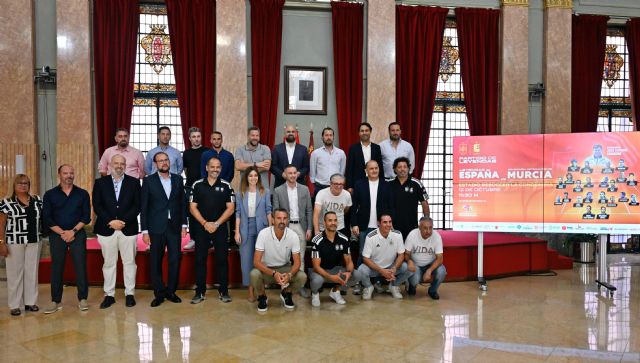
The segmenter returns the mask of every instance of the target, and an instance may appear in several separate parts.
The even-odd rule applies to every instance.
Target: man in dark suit
[[[180,175],[169,173],[170,162],[168,155],[162,151],[154,155],[153,160],[158,171],[146,177],[143,182],[141,198],[141,226],[144,244],[150,245],[150,269],[155,298],[151,303],[151,307],[156,307],[163,303],[165,298],[174,303],[180,303],[181,299],[175,294],[177,288],[179,268],[181,256],[181,238],[186,236],[187,219],[186,212],[186,202],[183,185],[183,179]],[[168,254],[168,281],[166,286],[162,278],[162,262],[166,247]]]
[[[359,180],[354,186],[354,192],[352,196],[351,218],[352,234],[359,237],[359,245],[360,255],[358,259],[358,265],[362,264],[362,251],[367,234],[378,227],[378,219],[381,214],[393,215],[393,206],[391,189],[388,183],[379,177],[380,169],[378,162],[374,160],[370,160],[366,165],[366,170],[367,178]]]
[[[114,155],[109,164],[110,174],[96,180],[92,191],[93,207],[97,217],[94,227],[94,232],[98,237],[104,260],[103,269],[105,297],[99,308],[104,309],[115,303],[115,286],[118,255],[118,250],[122,259],[126,301],[126,306],[131,307],[136,304],[134,294],[137,268],[135,259],[137,248],[138,222],[137,217],[140,211],[140,184],[138,179],[125,174],[126,160],[122,155]]]
[[[349,192],[353,194],[353,189],[357,181],[361,179],[366,179],[365,168],[366,163],[370,160],[375,160],[380,167],[382,164],[382,156],[381,149],[379,145],[370,141],[372,126],[366,122],[359,125],[359,134],[360,142],[352,145],[349,147],[345,173],[346,181],[346,187]],[[385,180],[384,171],[381,167],[380,170],[380,179]]]
[[[296,143],[296,131],[295,126],[287,125],[285,131],[286,142],[276,145],[272,151],[272,161],[270,171],[275,177],[274,189],[286,182],[284,171],[287,165],[294,165],[297,169],[299,173],[297,178],[297,182],[304,185],[306,176],[309,172],[309,158],[307,148],[304,146]]]

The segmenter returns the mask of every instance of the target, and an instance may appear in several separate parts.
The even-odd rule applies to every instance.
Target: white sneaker
[[[389,290],[394,299],[403,299],[403,296],[400,291],[400,288],[397,286],[390,285],[389,288]]]
[[[368,286],[370,287],[365,287],[362,291],[362,299],[365,300],[370,300],[372,297],[372,295],[374,288],[373,286]]]
[[[312,300],[311,302],[313,307],[318,307],[321,305],[320,300],[319,293],[313,293],[311,294]]]
[[[195,248],[195,242],[192,238],[184,247],[185,250],[191,250]]]
[[[329,294],[329,295],[337,304],[342,305],[346,304],[346,302],[342,296],[341,295],[340,290],[335,291],[331,290]]]

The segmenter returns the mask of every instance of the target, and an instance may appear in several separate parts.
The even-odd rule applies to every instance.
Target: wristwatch
[[[74,227],[72,230],[74,233],[74,235],[80,230]]]
[[[215,227],[217,228],[221,225],[217,222],[218,221],[214,222]]]

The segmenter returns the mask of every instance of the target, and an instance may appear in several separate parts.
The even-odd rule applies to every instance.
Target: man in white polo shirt
[[[363,262],[358,269],[362,276],[362,284],[364,288],[362,296],[365,301],[371,299],[374,288],[371,282],[370,278],[380,276],[390,283],[389,289],[393,297],[397,299],[403,299],[399,286],[408,279],[409,275],[406,262],[404,264],[405,247],[403,243],[401,232],[392,229],[392,219],[390,215],[384,213],[379,216],[379,227],[368,234],[365,240],[362,256]]]
[[[292,297],[291,289],[298,290],[306,283],[306,274],[300,270],[300,242],[297,234],[287,227],[288,221],[288,211],[284,209],[275,209],[274,214],[274,225],[260,231],[256,241],[254,259],[254,268],[250,274],[250,280],[254,290],[259,293],[258,300],[258,311],[263,312],[268,310],[268,301],[264,288],[265,284],[278,283],[281,287],[280,298],[287,309],[295,308]]]
[[[419,222],[419,227],[410,232],[406,239],[405,248],[405,258],[408,264],[408,268],[411,274],[409,280],[408,294],[412,296],[416,294],[416,286],[420,283],[430,282],[431,284],[427,292],[430,297],[435,300],[439,300],[438,288],[445,278],[446,274],[446,270],[443,264],[443,245],[441,237],[438,232],[433,230],[433,220],[429,217],[422,217]]]

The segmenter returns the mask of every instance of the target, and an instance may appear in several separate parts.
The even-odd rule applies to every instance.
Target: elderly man
[[[328,212],[332,212],[336,213],[338,224],[338,231],[347,236],[351,235],[349,228],[345,223],[345,216],[349,211],[352,204],[351,194],[344,190],[345,184],[345,177],[340,174],[335,174],[330,177],[330,187],[322,190],[316,194],[315,203],[313,213],[313,220],[314,234],[316,235],[325,229],[322,223],[322,216]]]
[[[407,262],[410,273],[409,280],[408,294],[412,296],[416,294],[416,288],[419,283],[431,283],[427,292],[430,297],[435,300],[439,299],[438,289],[440,285],[444,280],[446,275],[446,270],[443,264],[443,245],[441,237],[437,231],[433,230],[433,220],[429,217],[424,217],[420,218],[419,227],[410,232],[405,242],[405,258]]]
[[[137,266],[135,259],[137,248],[138,222],[137,218],[140,212],[140,201],[141,189],[139,180],[124,174],[126,161],[122,155],[114,155],[110,163],[111,175],[103,176],[95,181],[92,194],[93,206],[97,218],[94,227],[94,232],[98,237],[104,260],[103,266],[104,286],[105,297],[99,308],[106,309],[115,303],[115,289],[118,251],[122,260],[125,290],[125,303],[128,308],[137,305],[134,296]]]
[[[371,300],[374,287],[370,279],[376,277],[381,277],[390,283],[389,290],[394,298],[399,299],[403,298],[399,286],[408,279],[409,275],[406,262],[404,264],[405,252],[405,248],[400,232],[392,229],[392,219],[389,214],[381,213],[379,220],[379,227],[368,234],[365,241],[365,245],[362,254],[363,262],[358,269],[362,277],[362,284],[364,287],[362,295],[363,300]]]
[[[309,273],[310,285],[312,293],[312,306],[316,307],[320,307],[320,301],[319,290],[325,282],[336,284],[334,288],[330,291],[329,296],[338,304],[343,305],[347,303],[341,295],[340,287],[353,286],[361,280],[361,276],[359,271],[354,269],[354,265],[351,258],[349,244],[349,239],[343,234],[337,231],[338,222],[336,212],[327,212],[324,216],[325,231],[315,236],[312,241],[312,253],[311,253],[313,268],[309,268]]]
[[[86,311],[89,307],[87,302],[88,292],[88,287],[86,263],[86,233],[83,227],[91,221],[90,197],[87,191],[74,185],[75,172],[71,165],[63,164],[58,169],[59,185],[47,191],[43,198],[43,221],[45,228],[50,229],[51,267],[51,292],[52,304],[45,309],[44,314],[54,313],[62,309],[61,303],[63,291],[63,273],[67,250],[69,248],[76,275],[78,306],[81,311]]]
[[[247,130],[247,138],[248,140],[246,144],[237,148],[234,156],[235,160],[235,169],[243,173],[251,166],[256,167],[260,173],[261,184],[266,188],[269,188],[269,182],[268,173],[271,167],[271,153],[268,146],[260,143],[260,128],[253,126]]]
[[[287,227],[288,219],[288,212],[284,209],[275,209],[274,214],[274,225],[260,231],[256,241],[254,259],[254,268],[250,274],[251,283],[258,295],[258,312],[265,312],[268,308],[268,301],[265,291],[265,284],[277,283],[281,287],[280,298],[286,309],[295,309],[291,291],[300,289],[306,281],[307,276],[300,268],[300,248],[298,236],[292,230]]]
[[[299,239],[300,245],[300,250],[301,270],[304,271],[304,259],[306,247],[306,241],[311,239],[312,217],[312,204],[310,194],[308,188],[297,181],[299,173],[294,165],[287,165],[284,170],[284,174],[286,178],[286,183],[276,188],[273,195],[273,209],[283,208],[289,212],[289,223],[288,227],[295,232]],[[308,297],[307,291],[302,287],[299,292],[304,297]]]

